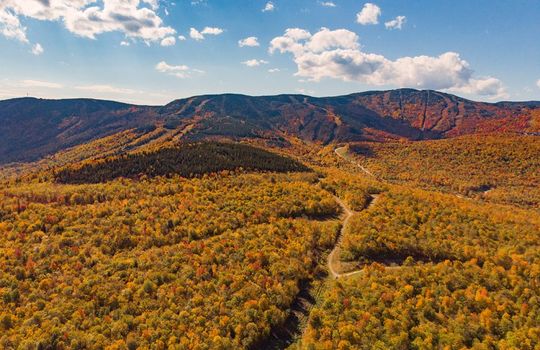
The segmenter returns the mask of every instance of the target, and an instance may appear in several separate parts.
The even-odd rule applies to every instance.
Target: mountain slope
[[[115,102],[84,99],[60,100],[47,100],[28,98],[0,101],[0,160],[0,164],[17,161],[32,161],[65,149],[127,130],[136,129],[142,134],[157,127],[168,131],[171,141],[196,140],[212,138],[258,138],[283,141],[290,136],[325,144],[334,142],[399,139],[413,140],[447,138],[466,134],[507,132],[520,133],[538,133],[540,129],[540,102],[503,102],[495,104],[471,101],[452,95],[435,91],[406,89],[386,91],[374,91],[335,97],[317,98],[301,95],[284,95],[255,97],[231,94],[198,96],[174,101],[164,106],[155,107],[130,105]]]
[[[527,130],[531,117],[536,109],[537,119],[540,102],[507,102],[493,103],[476,102],[453,95],[431,90],[420,91],[411,89],[401,89],[381,92],[369,92],[353,95],[357,102],[382,116],[387,116],[405,121],[415,128],[440,133],[446,137],[483,132],[495,132],[499,131],[512,132],[521,132]]]
[[[141,127],[154,124],[155,108],[136,106],[108,101],[85,99],[49,100],[30,98],[0,101],[0,163],[34,160],[63,149],[83,143],[128,129]]]

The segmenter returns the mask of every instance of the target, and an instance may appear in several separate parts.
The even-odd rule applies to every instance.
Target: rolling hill
[[[0,101],[0,164],[37,160],[47,155],[95,140],[129,130],[140,136],[160,128],[174,141],[228,138],[237,139],[263,139],[285,144],[288,136],[298,137],[303,140],[328,144],[333,142],[436,139],[479,133],[500,133],[537,134],[540,130],[540,102],[500,102],[495,104],[472,101],[441,92],[425,90],[400,89],[388,91],[374,91],[335,97],[317,98],[302,95],[284,95],[255,97],[231,94],[198,96],[174,101],[164,106],[137,106],[108,101],[85,99],[51,100],[24,98]]]

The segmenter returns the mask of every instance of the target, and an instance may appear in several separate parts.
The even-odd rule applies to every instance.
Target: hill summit
[[[234,94],[206,95],[176,100],[164,106],[142,106],[90,99],[49,100],[30,98],[23,98],[0,101],[0,164],[19,161],[32,161],[65,149],[127,130],[134,130],[139,136],[159,129],[174,139],[192,141],[221,138],[238,139],[250,138],[271,140],[281,142],[289,136],[325,144],[334,142],[400,139],[418,140],[446,138],[475,133],[538,133],[540,129],[540,102],[504,102],[494,103],[476,102],[445,93],[429,90],[399,89],[387,91],[372,91],[342,96],[318,98],[303,95],[249,96]]]

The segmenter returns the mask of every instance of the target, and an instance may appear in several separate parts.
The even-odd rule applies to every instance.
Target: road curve
[[[346,152],[347,146],[343,146],[335,149],[335,153],[340,157],[347,161],[348,161],[354,164],[360,168],[364,173],[373,178],[376,179],[376,176],[372,173],[366,168],[364,167],[359,163],[351,159],[350,159],[346,156]]]
[[[340,259],[341,245],[345,231],[354,213],[342,200],[336,196],[333,197],[343,210],[345,216],[343,220],[341,229],[335,245],[333,249],[328,256],[327,261],[328,268],[330,275],[333,279],[341,278],[342,277],[346,277],[364,272],[362,269],[345,273],[339,273],[335,267],[340,264]],[[372,199],[369,205],[364,210],[368,209],[376,203],[378,196],[372,196]]]
[[[328,256],[327,261],[328,268],[330,275],[333,279],[337,279],[343,275],[336,271],[335,267],[339,262],[340,249],[344,234],[346,228],[350,220],[354,213],[340,198],[334,196],[334,198],[343,210],[345,217],[342,223],[342,226],[339,235],[332,251]]]

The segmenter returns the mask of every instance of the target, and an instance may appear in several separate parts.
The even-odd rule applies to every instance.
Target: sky
[[[371,90],[382,90],[404,87],[439,90],[482,101],[518,100],[540,100],[540,0],[460,0],[446,1],[416,0],[404,1],[374,0],[369,2],[354,0],[102,0],[0,0],[0,99],[27,96],[46,98],[92,97],[141,104],[161,105],[176,99],[202,94],[233,93],[264,95],[295,93],[317,96],[331,96]]]

